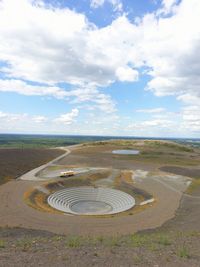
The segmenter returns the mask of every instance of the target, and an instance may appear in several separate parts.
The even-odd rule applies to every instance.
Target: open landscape
[[[178,267],[200,267],[200,52],[200,0],[13,0],[0,0],[0,267]]]
[[[26,149],[22,150],[18,149],[1,149],[2,154],[7,162],[13,161],[13,170],[10,174],[8,182],[6,176],[7,170],[1,168],[0,204],[0,244],[1,266],[25,266],[28,262],[30,266],[40,265],[45,266],[53,265],[62,266],[124,266],[199,266],[199,246],[200,228],[199,224],[200,214],[199,206],[200,200],[200,168],[199,164],[200,152],[198,148],[170,141],[154,140],[112,140],[108,141],[98,141],[57,149]],[[125,192],[134,197],[135,205],[122,213],[91,216],[85,215],[71,215],[51,207],[48,202],[48,196],[65,188],[85,188],[85,186],[111,188]],[[67,169],[74,170],[75,175],[71,177],[61,178],[60,172]],[[133,151],[133,149],[139,151],[138,155],[113,154],[112,151]],[[23,169],[25,164],[28,169]],[[29,165],[30,159],[33,165]]]

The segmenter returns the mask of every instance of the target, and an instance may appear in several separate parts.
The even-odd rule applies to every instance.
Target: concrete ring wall
[[[131,209],[135,204],[135,199],[130,195],[126,193],[119,190],[99,187],[100,188],[88,187],[73,187],[71,188],[67,188],[56,192],[52,194],[48,197],[48,204],[52,207],[58,210],[76,215],[95,215],[114,214],[122,212]],[[80,204],[80,210],[82,205],[89,205],[96,206],[96,211],[83,211],[79,210],[78,213],[73,207]]]

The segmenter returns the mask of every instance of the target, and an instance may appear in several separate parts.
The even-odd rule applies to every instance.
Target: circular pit
[[[103,188],[99,187],[100,188],[86,187],[74,187],[72,188],[67,188],[56,192],[52,194],[48,197],[48,204],[52,207],[58,210],[76,215],[101,215],[114,214],[122,212],[131,209],[135,204],[135,199],[130,195],[126,193],[119,190],[107,188]]]

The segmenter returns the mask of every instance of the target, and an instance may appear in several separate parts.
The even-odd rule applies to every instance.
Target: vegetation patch
[[[31,190],[24,193],[24,201],[31,207],[44,212],[57,213],[63,213],[59,211],[54,209],[48,205],[47,201],[48,195],[36,189],[31,189]]]
[[[177,256],[181,258],[185,258],[186,259],[191,258],[191,255],[189,250],[184,244],[182,247],[178,248],[178,250],[176,252]]]
[[[6,245],[4,240],[0,239],[0,249],[5,248]]]
[[[200,186],[200,178],[198,179],[193,179],[191,183],[187,189],[186,193],[190,194],[194,193],[196,193],[194,192],[198,190],[199,192]]]

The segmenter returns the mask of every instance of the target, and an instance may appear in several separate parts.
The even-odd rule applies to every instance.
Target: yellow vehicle
[[[65,171],[60,173],[60,177],[66,177],[75,175],[75,172],[72,170],[67,170],[69,171]]]

